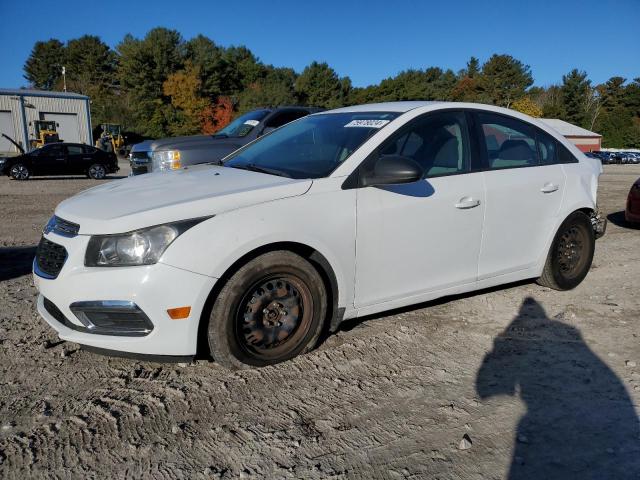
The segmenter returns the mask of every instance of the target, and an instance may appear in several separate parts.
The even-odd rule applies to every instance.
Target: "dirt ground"
[[[558,293],[528,281],[350,322],[309,355],[266,369],[231,372],[203,359],[192,364],[163,364],[100,356],[79,349],[78,345],[62,342],[35,312],[36,293],[30,275],[30,264],[41,229],[59,201],[96,183],[85,179],[52,179],[17,182],[0,179],[0,477],[21,479],[37,477],[58,478],[442,478],[640,478],[640,430],[638,417],[640,396],[640,231],[624,224],[621,214],[629,187],[640,174],[640,166],[608,165],[600,183],[600,205],[610,218],[607,234],[597,244],[593,269],[577,290]]]

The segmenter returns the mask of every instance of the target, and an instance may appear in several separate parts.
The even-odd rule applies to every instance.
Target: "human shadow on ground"
[[[640,423],[632,401],[622,382],[610,368],[588,348],[578,329],[557,319],[549,319],[541,305],[529,296],[523,303],[518,315],[504,331],[494,339],[493,350],[486,355],[476,377],[476,390],[482,400],[499,395],[519,395],[527,408],[526,414],[520,419],[514,439],[514,451],[508,479],[540,478],[549,479],[640,479]]]
[[[32,264],[36,251],[37,246],[26,246],[22,247],[0,247],[0,281],[4,281],[19,277],[28,274],[32,271]]]

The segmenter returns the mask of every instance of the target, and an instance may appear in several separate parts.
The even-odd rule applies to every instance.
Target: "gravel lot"
[[[96,183],[81,178],[38,179],[22,183],[0,178],[1,221],[0,251],[0,477],[9,478],[366,478],[640,478],[640,429],[638,416],[640,397],[640,230],[624,225],[621,214],[630,185],[640,174],[640,166],[610,165],[600,182],[600,204],[610,218],[607,235],[597,242],[594,266],[585,281],[572,292],[558,292],[527,282],[439,301],[348,323],[313,352],[284,364],[259,370],[229,372],[204,359],[191,364],[163,364],[98,356],[61,341],[35,312],[36,293],[29,273],[31,260],[42,227],[59,201]]]

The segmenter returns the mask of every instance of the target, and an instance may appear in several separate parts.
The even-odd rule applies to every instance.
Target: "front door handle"
[[[455,207],[459,209],[468,209],[476,207],[480,205],[480,201],[467,196],[460,199],[458,203],[455,204]]]
[[[559,186],[549,182],[548,182],[544,184],[544,185],[541,189],[542,194],[543,193],[552,193],[558,190]]]

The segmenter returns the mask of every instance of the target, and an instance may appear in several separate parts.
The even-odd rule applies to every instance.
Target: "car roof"
[[[450,103],[455,104],[454,102],[426,101],[402,101],[398,102],[386,102],[366,104],[349,106],[331,110],[326,113],[337,113],[360,112],[398,112],[403,113],[420,107],[431,106],[438,104]]]

